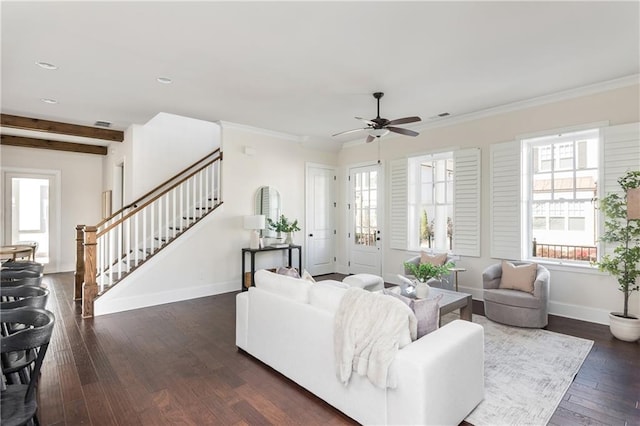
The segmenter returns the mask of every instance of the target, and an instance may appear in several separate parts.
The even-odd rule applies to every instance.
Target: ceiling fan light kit
[[[384,96],[384,92],[376,92],[372,95],[377,101],[377,114],[376,118],[369,120],[359,117],[354,117],[357,119],[365,123],[367,127],[342,132],[332,135],[337,136],[352,133],[364,130],[368,132],[366,143],[370,143],[377,138],[381,138],[391,132],[414,137],[420,134],[419,133],[411,130],[398,127],[395,125],[412,123],[421,121],[421,118],[417,116],[406,117],[394,120],[390,120],[380,117],[380,99]]]

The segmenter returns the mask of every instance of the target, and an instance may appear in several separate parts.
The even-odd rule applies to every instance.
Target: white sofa
[[[456,320],[398,350],[396,356],[389,369],[389,375],[394,374],[397,381],[397,387],[384,389],[376,387],[366,378],[353,373],[347,386],[342,385],[337,378],[334,357],[333,319],[340,300],[346,290],[326,281],[316,283],[275,274],[262,270],[255,273],[256,286],[236,296],[236,345],[297,383],[339,410],[362,424],[409,424],[458,425],[484,397],[484,335],[482,326],[466,321]]]

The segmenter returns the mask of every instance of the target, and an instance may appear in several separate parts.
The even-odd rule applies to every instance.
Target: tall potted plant
[[[640,171],[630,171],[617,181],[624,191],[624,197],[614,193],[607,194],[600,202],[600,208],[605,217],[604,230],[601,241],[614,245],[613,253],[605,254],[600,261],[595,263],[601,271],[609,272],[613,276],[617,278],[620,290],[624,296],[623,312],[616,312],[610,313],[610,330],[615,337],[621,340],[634,342],[640,338],[640,319],[636,316],[629,313],[629,298],[632,292],[640,289],[638,282],[640,275],[640,220],[629,217],[627,213],[627,203],[629,191],[636,191],[640,186]]]

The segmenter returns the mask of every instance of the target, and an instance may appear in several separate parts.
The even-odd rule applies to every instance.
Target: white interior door
[[[349,168],[349,229],[348,233],[349,241],[349,261],[348,265],[349,273],[367,273],[382,276],[381,247],[381,227],[382,221],[381,214],[382,210],[381,185],[383,181],[381,174],[382,169],[380,165],[373,165],[369,166]]]
[[[335,234],[335,168],[319,165],[307,165],[306,176],[306,265],[308,272],[312,275],[320,275],[335,272],[335,246],[334,242]]]

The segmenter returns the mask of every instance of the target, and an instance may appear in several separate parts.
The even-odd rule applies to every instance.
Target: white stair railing
[[[82,286],[83,317],[93,317],[93,299],[119,281],[221,204],[221,169],[222,153],[218,150],[163,184],[164,188],[157,187],[143,199],[136,201],[94,227],[84,227],[84,282]],[[78,281],[76,281],[76,298],[78,287]],[[91,291],[86,291],[87,286],[92,287]]]

